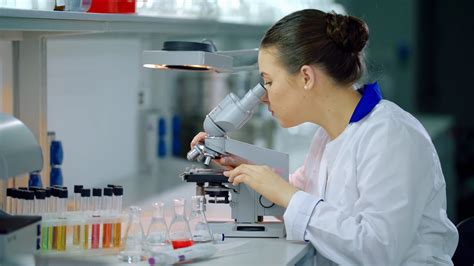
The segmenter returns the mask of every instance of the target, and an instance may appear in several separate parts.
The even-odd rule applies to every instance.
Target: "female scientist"
[[[361,77],[364,67],[364,48],[369,37],[367,25],[360,19],[317,10],[307,9],[290,14],[279,21],[268,30],[262,40],[258,59],[259,67],[267,93],[262,100],[284,129],[308,122],[314,123],[320,126],[314,137],[304,164],[289,177],[289,184],[268,166],[241,164],[224,173],[234,185],[244,183],[278,205],[286,208],[284,217],[287,239],[310,241],[317,251],[316,264],[377,265],[452,264],[451,258],[457,246],[458,236],[456,228],[447,217],[445,183],[437,153],[426,130],[414,117],[390,101],[383,100],[377,83],[367,84],[356,90],[354,84]],[[205,133],[200,132],[192,141],[192,147],[204,139]],[[218,163],[229,164],[229,158],[222,158]]]

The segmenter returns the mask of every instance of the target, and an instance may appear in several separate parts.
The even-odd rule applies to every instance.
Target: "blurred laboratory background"
[[[370,38],[367,50],[367,72],[361,83],[378,80],[385,98],[393,101],[416,116],[428,130],[438,151],[447,184],[449,217],[456,223],[474,214],[474,121],[470,100],[474,98],[472,85],[474,54],[474,21],[470,12],[474,7],[474,1],[408,0],[393,1],[355,0],[147,0],[125,1],[114,9],[95,0],[83,1],[0,0],[0,111],[15,115],[27,124],[39,140],[44,151],[45,167],[41,174],[44,186],[49,184],[52,166],[49,159],[51,137],[61,143],[64,156],[61,166],[63,184],[69,187],[79,183],[90,187],[110,183],[125,183],[135,180],[159,180],[156,186],[141,189],[137,184],[137,192],[159,193],[180,183],[179,175],[189,163],[185,159],[192,137],[200,131],[206,114],[231,91],[241,97],[259,81],[258,70],[224,73],[158,71],[141,67],[143,50],[160,50],[164,41],[175,40],[191,41],[212,40],[219,51],[257,48],[266,29],[283,16],[299,9],[314,8],[357,16],[368,22]],[[263,106],[245,127],[231,135],[235,139],[290,153],[290,171],[294,170],[302,164],[316,126],[308,124],[283,130]],[[28,181],[28,177],[18,177],[11,181],[16,187]]]

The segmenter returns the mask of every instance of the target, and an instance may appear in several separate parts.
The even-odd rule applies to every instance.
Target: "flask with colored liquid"
[[[189,225],[185,215],[185,199],[174,199],[174,216],[169,228],[170,239],[172,244],[173,248],[176,249],[187,247],[193,245],[193,241]]]

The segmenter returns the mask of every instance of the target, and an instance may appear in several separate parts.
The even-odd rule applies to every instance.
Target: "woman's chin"
[[[296,123],[287,121],[283,121],[279,119],[277,119],[277,120],[279,124],[282,128],[289,128],[294,127],[300,124]]]

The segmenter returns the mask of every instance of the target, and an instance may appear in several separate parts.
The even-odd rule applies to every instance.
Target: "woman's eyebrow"
[[[262,72],[259,74],[263,77],[264,76],[268,76],[268,74],[264,72]]]

